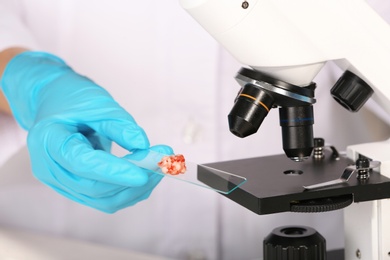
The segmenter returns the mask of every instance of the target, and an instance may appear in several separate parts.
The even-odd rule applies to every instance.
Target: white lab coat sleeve
[[[22,47],[30,49],[37,49],[37,44],[31,32],[28,27],[23,20],[24,8],[23,2],[18,0],[0,0],[0,51],[10,47]]]

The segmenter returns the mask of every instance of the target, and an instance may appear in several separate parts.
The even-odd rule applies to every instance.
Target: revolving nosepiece
[[[282,126],[283,148],[287,157],[295,161],[301,161],[310,156],[314,146],[313,130],[312,126],[314,122],[313,117],[313,109],[312,104],[315,104],[314,91],[316,86],[315,83],[302,87],[294,85],[288,83],[274,78],[255,70],[243,68],[236,74],[236,79],[241,86],[241,88],[234,101],[234,104],[228,116],[229,127],[231,132],[237,136],[243,138],[256,133],[271,108],[280,107],[280,125]]]

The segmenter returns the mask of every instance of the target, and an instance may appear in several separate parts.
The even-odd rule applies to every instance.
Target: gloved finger
[[[46,135],[45,131],[39,128],[38,129],[34,128],[29,133],[28,140],[32,167],[34,176],[42,182],[53,188],[66,188],[78,193],[93,197],[98,197],[109,196],[118,192],[126,188],[125,186],[108,183],[105,183],[94,180],[81,177],[70,172],[63,167],[50,157],[47,153],[45,145],[42,145],[40,141],[42,139],[42,135]],[[50,126],[45,126],[44,129],[50,129]]]
[[[156,146],[152,146],[151,145],[150,150],[152,150],[159,153],[166,155],[171,155],[175,152],[173,150],[170,146],[164,145],[154,145]]]
[[[132,150],[130,154],[128,154],[123,157],[124,158],[131,161],[141,161],[145,159],[148,159],[148,161],[153,160],[152,163],[153,165],[157,165],[157,164],[162,157],[166,155],[170,155],[173,153],[173,149],[170,147],[166,145],[155,145],[157,146],[153,146],[148,149],[140,149]],[[153,153],[150,152],[153,151]]]
[[[79,203],[96,209],[102,211],[106,213],[113,213],[124,208],[134,205],[139,202],[148,198],[154,189],[158,184],[162,180],[160,176],[154,173],[150,178],[148,183],[144,186],[132,188],[128,188],[124,189],[117,193],[110,196],[96,198],[81,194],[65,188],[51,187],[59,193],[68,198]]]
[[[127,150],[140,149],[146,149],[150,146],[149,141],[146,134],[142,128],[135,122],[128,113],[125,120],[121,119],[114,119],[94,121],[87,124],[98,133],[108,138]],[[124,114],[128,112],[123,111]]]
[[[106,183],[103,183],[99,181],[87,179],[73,174],[69,172],[58,164],[52,166],[56,168],[55,172],[61,172],[61,174],[56,174],[56,176],[50,180],[46,180],[46,184],[50,183],[57,187],[67,187],[67,190],[90,197],[95,198],[99,198],[112,196],[125,189],[129,187],[118,185]],[[150,148],[152,150],[162,154],[163,155],[172,154],[173,152],[172,148],[168,146],[164,145],[157,145]],[[157,175],[160,177],[153,177],[162,179],[162,175]],[[149,176],[154,173],[150,172]],[[154,163],[157,165],[157,162]]]
[[[84,204],[80,198],[85,197],[96,200],[98,200],[101,198],[111,197],[126,189],[130,188],[128,187],[116,185],[109,185],[100,182],[94,181],[97,185],[91,185],[90,187],[86,186],[80,182],[73,185],[68,185],[65,180],[65,185],[63,179],[63,175],[61,175],[62,181],[56,178],[41,180],[42,182],[63,195],[77,202]],[[89,184],[93,182],[89,180],[83,179],[82,183],[83,182],[89,181]],[[98,187],[100,183],[103,187]]]
[[[89,131],[91,132],[83,133],[83,134],[89,141],[94,150],[103,150],[107,152],[110,152],[112,144],[112,141],[105,137],[101,135],[100,135],[93,130]]]
[[[168,146],[164,145],[157,145],[159,146],[154,146],[149,149],[141,149],[133,150],[130,154],[124,155],[126,156],[122,157],[134,164],[142,168],[148,169],[152,171],[158,171],[159,169],[158,162],[160,162],[163,157],[167,155],[169,155],[173,153],[173,149]]]
[[[43,145],[46,149],[49,156],[58,164],[68,171],[79,177],[97,181],[131,187],[142,186],[148,181],[148,172],[134,165],[123,159],[101,150],[94,150],[88,140],[81,133],[74,133],[71,127],[60,124],[45,124],[41,123],[29,131],[37,132],[42,131],[46,134],[43,138],[29,138],[30,143],[36,140],[42,140],[46,141]]]
[[[148,184],[141,187],[127,189],[120,192],[115,196],[116,200],[115,207],[110,206],[111,213],[113,213],[119,210],[127,207],[132,206],[141,201],[148,199],[157,185],[159,184],[162,179],[162,176],[154,173],[149,177],[149,181]]]
[[[100,198],[105,197],[112,196],[125,189],[129,187],[125,186],[108,183],[105,183],[98,181],[80,177],[68,171],[57,164],[56,166],[51,168],[51,171],[57,173],[55,175],[51,175],[46,173],[43,173],[47,176],[40,176],[43,174],[42,172],[34,174],[36,177],[46,184],[52,187],[56,187],[65,190],[70,191],[76,194],[84,195],[93,198]]]

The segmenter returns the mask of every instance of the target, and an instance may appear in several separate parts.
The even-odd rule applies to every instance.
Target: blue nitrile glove
[[[153,149],[165,154],[172,154],[172,149],[166,146],[149,147],[149,142],[145,133],[128,113],[113,100],[106,90],[100,87],[87,78],[76,73],[59,58],[48,53],[36,52],[24,52],[13,58],[8,64],[2,78],[1,85],[4,93],[19,124],[28,131],[28,145],[33,173],[40,180],[60,193],[73,200],[105,212],[111,213],[136,203],[147,198],[161,179],[161,176],[134,165],[124,158],[119,158],[109,153],[111,140],[130,151],[139,151],[143,149]]]

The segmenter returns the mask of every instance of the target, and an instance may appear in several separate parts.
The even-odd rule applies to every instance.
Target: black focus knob
[[[274,229],[263,241],[263,251],[264,260],[326,260],[326,242],[323,236],[314,229],[306,226],[285,226]]]
[[[372,95],[374,91],[372,89],[366,82],[351,72],[346,70],[345,72],[336,83],[331,90],[331,94],[334,99],[341,105],[347,109],[353,112],[357,112],[365,103]]]

